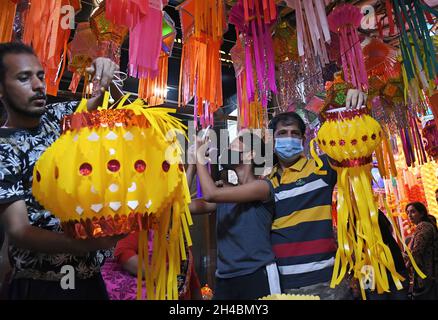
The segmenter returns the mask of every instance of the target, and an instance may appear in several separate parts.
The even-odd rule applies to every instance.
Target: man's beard
[[[45,113],[46,112],[46,108],[40,108],[36,110],[32,110],[32,111],[24,109],[17,107],[8,97],[4,97],[6,98],[7,105],[9,106],[10,110],[19,115],[27,118],[38,119],[42,117]]]

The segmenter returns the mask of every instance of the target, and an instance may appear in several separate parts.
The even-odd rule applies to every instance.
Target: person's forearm
[[[212,201],[213,195],[217,188],[206,167],[206,166],[198,162],[196,166],[197,173],[198,175],[202,190],[203,197],[205,201]]]
[[[196,166],[197,165],[189,164],[186,171],[186,177],[189,188],[190,188],[191,184],[192,186],[193,181],[196,171]]]
[[[29,225],[26,227],[20,230],[9,234],[9,242],[15,246],[21,248],[42,253],[50,254],[67,253],[77,255],[81,255],[85,254],[89,251],[97,250],[99,248],[92,248],[91,244],[89,240],[79,240],[73,239],[62,233],[58,233]]]

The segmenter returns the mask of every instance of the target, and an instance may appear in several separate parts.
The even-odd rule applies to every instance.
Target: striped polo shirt
[[[321,159],[324,165],[319,172],[315,160],[303,157],[290,167],[285,169],[281,177],[276,166],[270,176],[275,193],[275,211],[271,235],[273,250],[276,256],[280,274],[282,289],[289,289],[299,288],[329,281],[332,275],[335,255],[337,249],[332,222],[332,196],[337,177],[336,171],[331,168],[328,161],[328,157],[324,155]]]

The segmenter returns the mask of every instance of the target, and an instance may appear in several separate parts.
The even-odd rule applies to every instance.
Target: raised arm
[[[216,186],[207,169],[204,165],[198,162],[197,165],[197,171],[200,181],[204,200],[208,202],[219,203],[245,203],[255,201],[267,201],[270,196],[270,189],[269,182],[265,180],[258,180],[234,187],[220,188]]]
[[[92,65],[88,68],[86,70],[100,86],[99,95],[91,98],[87,101],[87,109],[90,111],[96,110],[100,106],[102,105],[103,99],[103,93],[110,88],[113,97],[116,101],[123,95],[118,90],[112,83],[114,76],[115,72],[119,70],[119,66],[114,62],[107,58],[99,57],[93,61]]]
[[[62,233],[55,232],[32,226],[29,222],[27,208],[24,200],[20,200],[6,204],[0,204],[0,217],[5,229],[5,233],[9,236],[9,243],[17,247],[47,254],[66,253],[77,255],[83,255],[88,252],[95,251],[99,249],[108,249],[114,247],[117,242],[123,236],[101,238],[95,239],[79,240],[73,239]]]

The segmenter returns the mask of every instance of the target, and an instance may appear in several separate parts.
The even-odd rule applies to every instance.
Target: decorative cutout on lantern
[[[33,189],[34,196],[44,207],[52,212],[60,219],[65,233],[76,238],[102,237],[140,231],[140,237],[147,239],[147,233],[153,228],[154,246],[152,261],[140,259],[139,267],[145,266],[148,299],[177,299],[177,273],[180,268],[180,261],[186,259],[184,241],[191,247],[191,241],[188,227],[192,222],[188,207],[190,196],[184,171],[178,165],[181,161],[181,153],[177,147],[177,162],[165,158],[166,150],[178,141],[166,140],[166,134],[175,130],[184,132],[186,128],[180,121],[169,114],[175,110],[163,108],[146,108],[142,100],[138,99],[131,104],[123,105],[129,96],[125,96],[115,109],[108,109],[108,91],[104,98],[103,106],[91,113],[86,111],[86,100],[82,101],[76,113],[63,119],[63,132],[60,138],[46,150],[35,165]],[[87,138],[93,133],[97,136],[105,137],[111,134],[118,136],[116,140],[101,139],[92,142]],[[121,139],[128,132],[132,135],[132,140]],[[53,173],[56,168],[60,171],[58,178]],[[144,248],[145,242],[139,241],[139,248]],[[140,274],[139,289],[141,294],[141,278]],[[69,157],[64,157],[68,151]]]
[[[401,282],[404,278],[397,273],[391,252],[383,242],[378,223],[378,209],[374,199],[371,183],[372,179],[371,175],[372,159],[373,152],[381,147],[384,135],[378,122],[368,115],[368,109],[364,107],[358,109],[348,110],[344,107],[349,84],[343,84],[338,80],[328,91],[324,116],[326,120],[321,127],[316,138],[320,149],[330,157],[332,165],[337,172],[338,185],[337,204],[338,217],[337,221],[338,239],[338,249],[336,255],[334,270],[330,287],[338,286],[348,271],[352,270],[355,277],[361,280],[364,275],[360,272],[364,266],[372,266],[375,274],[377,289],[379,293],[389,290],[387,270],[389,272],[397,288],[402,288]],[[323,164],[312,147],[311,153],[321,168]],[[420,275],[424,276],[418,269],[409,252],[408,253],[415,268]],[[363,298],[365,298],[364,290],[361,286]],[[380,163],[382,158],[377,156]]]

